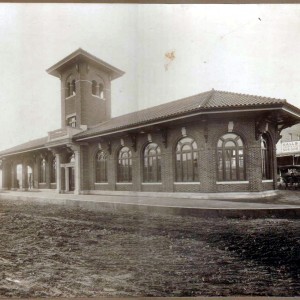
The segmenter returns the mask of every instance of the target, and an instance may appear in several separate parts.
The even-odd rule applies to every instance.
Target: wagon
[[[283,166],[279,166],[278,169],[279,178],[278,187],[280,188],[291,189],[295,189],[300,187],[300,165],[287,165]]]

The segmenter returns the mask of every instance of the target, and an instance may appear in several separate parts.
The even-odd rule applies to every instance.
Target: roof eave
[[[165,123],[184,118],[191,117],[199,115],[211,114],[230,113],[244,112],[256,110],[255,111],[277,110],[281,110],[283,105],[281,104],[275,104],[277,105],[271,104],[273,105],[265,105],[260,107],[256,109],[252,106],[243,107],[243,106],[232,107],[222,108],[216,109],[218,108],[209,108],[205,109],[203,108],[181,114],[171,115],[167,117],[163,117],[154,119],[148,121],[127,126],[123,126],[116,128],[107,130],[100,133],[92,133],[85,136],[76,138],[74,135],[74,141],[81,141],[103,136],[112,135],[117,133],[136,129],[158,124]],[[300,121],[300,114],[299,119]]]
[[[40,147],[36,147],[28,149],[20,150],[21,151],[10,152],[4,153],[0,153],[0,158],[4,158],[10,156],[21,154],[34,151],[48,148],[46,146],[42,146]]]
[[[101,66],[103,68],[107,69],[111,74],[111,78],[112,80],[117,78],[120,77],[125,74],[125,72],[101,60],[80,48],[77,50],[58,62],[46,70],[47,73],[51,75],[59,78],[60,76],[61,70],[73,60],[79,60],[83,58],[90,61],[91,62]]]

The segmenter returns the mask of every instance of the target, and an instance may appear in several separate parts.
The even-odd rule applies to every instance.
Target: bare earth
[[[92,212],[55,205],[43,205],[34,203],[0,200],[0,297],[49,297],[118,296],[235,296],[239,295],[272,296],[300,296],[300,228],[298,220],[276,219],[210,219],[125,212],[105,210],[101,212]]]

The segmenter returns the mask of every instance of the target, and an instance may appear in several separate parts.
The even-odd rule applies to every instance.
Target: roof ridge
[[[205,107],[206,105],[211,99],[215,92],[215,91],[212,87],[212,90],[208,92],[210,92],[210,93],[206,99],[200,104],[199,104],[198,108]]]
[[[263,96],[255,95],[251,94],[241,93],[233,92],[229,91],[215,90],[215,92],[223,93],[227,94],[231,94],[244,96],[255,97],[267,99],[274,100],[278,100],[285,103],[288,101],[285,99],[278,98]]]

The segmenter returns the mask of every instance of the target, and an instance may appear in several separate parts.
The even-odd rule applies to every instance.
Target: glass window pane
[[[157,182],[161,180],[161,174],[157,173],[162,171],[158,168],[158,163],[160,163],[160,149],[156,143],[149,143],[145,148],[144,153],[143,178],[144,182]]]
[[[227,133],[221,137],[218,141],[217,146],[219,150],[218,151],[217,170],[218,168],[218,180],[222,181],[239,180],[245,180],[245,168],[244,157],[243,144],[241,138],[235,134],[231,133]]]
[[[198,173],[197,152],[194,150],[197,149],[197,144],[193,139],[189,137],[185,137],[180,140],[177,145],[176,163],[176,181],[189,182],[198,181]]]
[[[232,141],[227,141],[225,144],[226,149],[228,147],[235,147],[236,146],[234,142]]]

